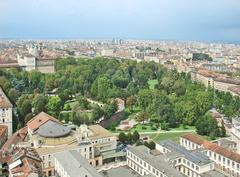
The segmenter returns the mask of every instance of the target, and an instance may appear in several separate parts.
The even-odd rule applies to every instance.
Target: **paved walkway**
[[[166,131],[160,130],[158,131],[144,132],[139,132],[140,135],[144,135],[157,134],[163,134],[166,133],[164,134],[169,133],[188,133],[195,132],[195,130],[174,130]],[[114,133],[114,135],[118,135],[120,133],[118,132],[119,133]]]

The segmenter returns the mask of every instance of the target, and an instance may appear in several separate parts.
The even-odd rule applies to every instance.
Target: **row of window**
[[[160,177],[164,177],[166,175],[164,175],[159,171],[144,161],[137,156],[132,153],[128,151],[127,152],[127,156],[130,157],[136,161],[137,161],[138,164],[140,164],[141,167],[140,168],[141,170],[143,166],[147,171],[149,171],[149,173],[153,174]],[[135,167],[133,169],[137,171],[138,171],[138,165],[137,167],[133,166]],[[135,165],[135,164],[134,162],[133,165]],[[133,161],[129,162],[130,163]]]
[[[207,151],[207,155],[211,158],[215,160],[213,161],[217,161],[225,165],[234,169],[234,168],[239,171],[240,171],[240,167],[239,163],[235,163],[235,162],[216,153],[211,151]]]
[[[145,171],[143,168],[132,161],[130,160],[128,160],[128,166],[132,168],[134,170],[140,174],[145,175],[147,175],[146,169]],[[159,177],[167,177],[160,172],[154,168],[152,166],[152,171],[148,170],[149,172],[150,173],[155,175]]]
[[[209,159],[211,159],[216,162],[221,163],[229,167],[237,170],[240,171],[240,164],[233,161],[223,156],[211,151],[207,150],[206,149],[205,154],[211,158]],[[185,139],[181,139],[181,143],[186,147],[186,146],[191,147],[195,146],[194,145],[196,146],[196,144],[192,143],[192,142]]]
[[[91,142],[94,144],[98,144],[101,143],[110,142],[112,140],[109,138],[102,138],[104,139],[99,139]]]
[[[194,170],[195,169],[197,171],[199,171],[199,167],[193,163],[185,159],[182,159],[183,164],[184,164],[190,168]],[[181,159],[177,159],[180,160],[181,162]]]

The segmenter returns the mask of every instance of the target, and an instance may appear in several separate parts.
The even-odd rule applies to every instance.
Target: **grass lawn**
[[[157,141],[167,140],[171,140],[177,142],[179,142],[181,136],[185,134],[187,133],[185,132],[180,133],[182,132],[180,132],[174,133],[168,132],[170,133],[166,133],[154,134],[149,135],[151,139],[152,137],[154,141],[159,142]]]
[[[78,101],[72,101],[64,104],[64,109],[68,108],[67,107],[67,105],[70,105],[71,110],[77,103],[78,105]]]
[[[148,80],[148,84],[150,89],[154,89],[156,84],[159,82],[155,79],[153,80]]]
[[[170,133],[165,133],[153,134],[147,135],[155,141],[158,142],[158,141],[167,140],[171,140],[176,142],[179,143],[180,139],[181,136],[188,133],[184,132],[176,132],[178,133],[174,132],[168,132]],[[204,139],[209,140],[207,141],[212,141],[212,139],[208,136],[203,136],[199,135],[195,132],[190,133],[193,134],[194,134],[203,138]]]
[[[140,112],[141,111],[140,107],[137,106],[133,106],[133,107],[132,111],[131,108],[127,107],[124,109],[124,111],[130,114]]]
[[[195,130],[195,126],[190,126],[186,125],[184,128],[182,124],[178,127],[176,128],[171,128],[171,130]]]
[[[149,125],[151,124],[147,124],[141,125],[143,124],[138,124],[133,128],[130,130],[133,131],[137,130],[139,132],[153,132],[158,130],[154,130],[150,129],[153,128]],[[144,129],[142,128],[145,127]]]

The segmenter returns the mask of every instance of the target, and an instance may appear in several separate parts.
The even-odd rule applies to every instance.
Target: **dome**
[[[48,121],[41,126],[39,127],[38,131],[37,131],[40,136],[48,138],[56,138],[65,136],[69,134],[70,134],[71,130],[70,128],[63,125],[54,121],[50,121],[52,120]]]

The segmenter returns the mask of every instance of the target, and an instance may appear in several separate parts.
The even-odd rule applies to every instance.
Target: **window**
[[[194,165],[193,162],[191,166],[192,168],[193,169],[194,169]]]
[[[96,161],[96,166],[100,165],[99,164],[99,161],[97,159]]]

